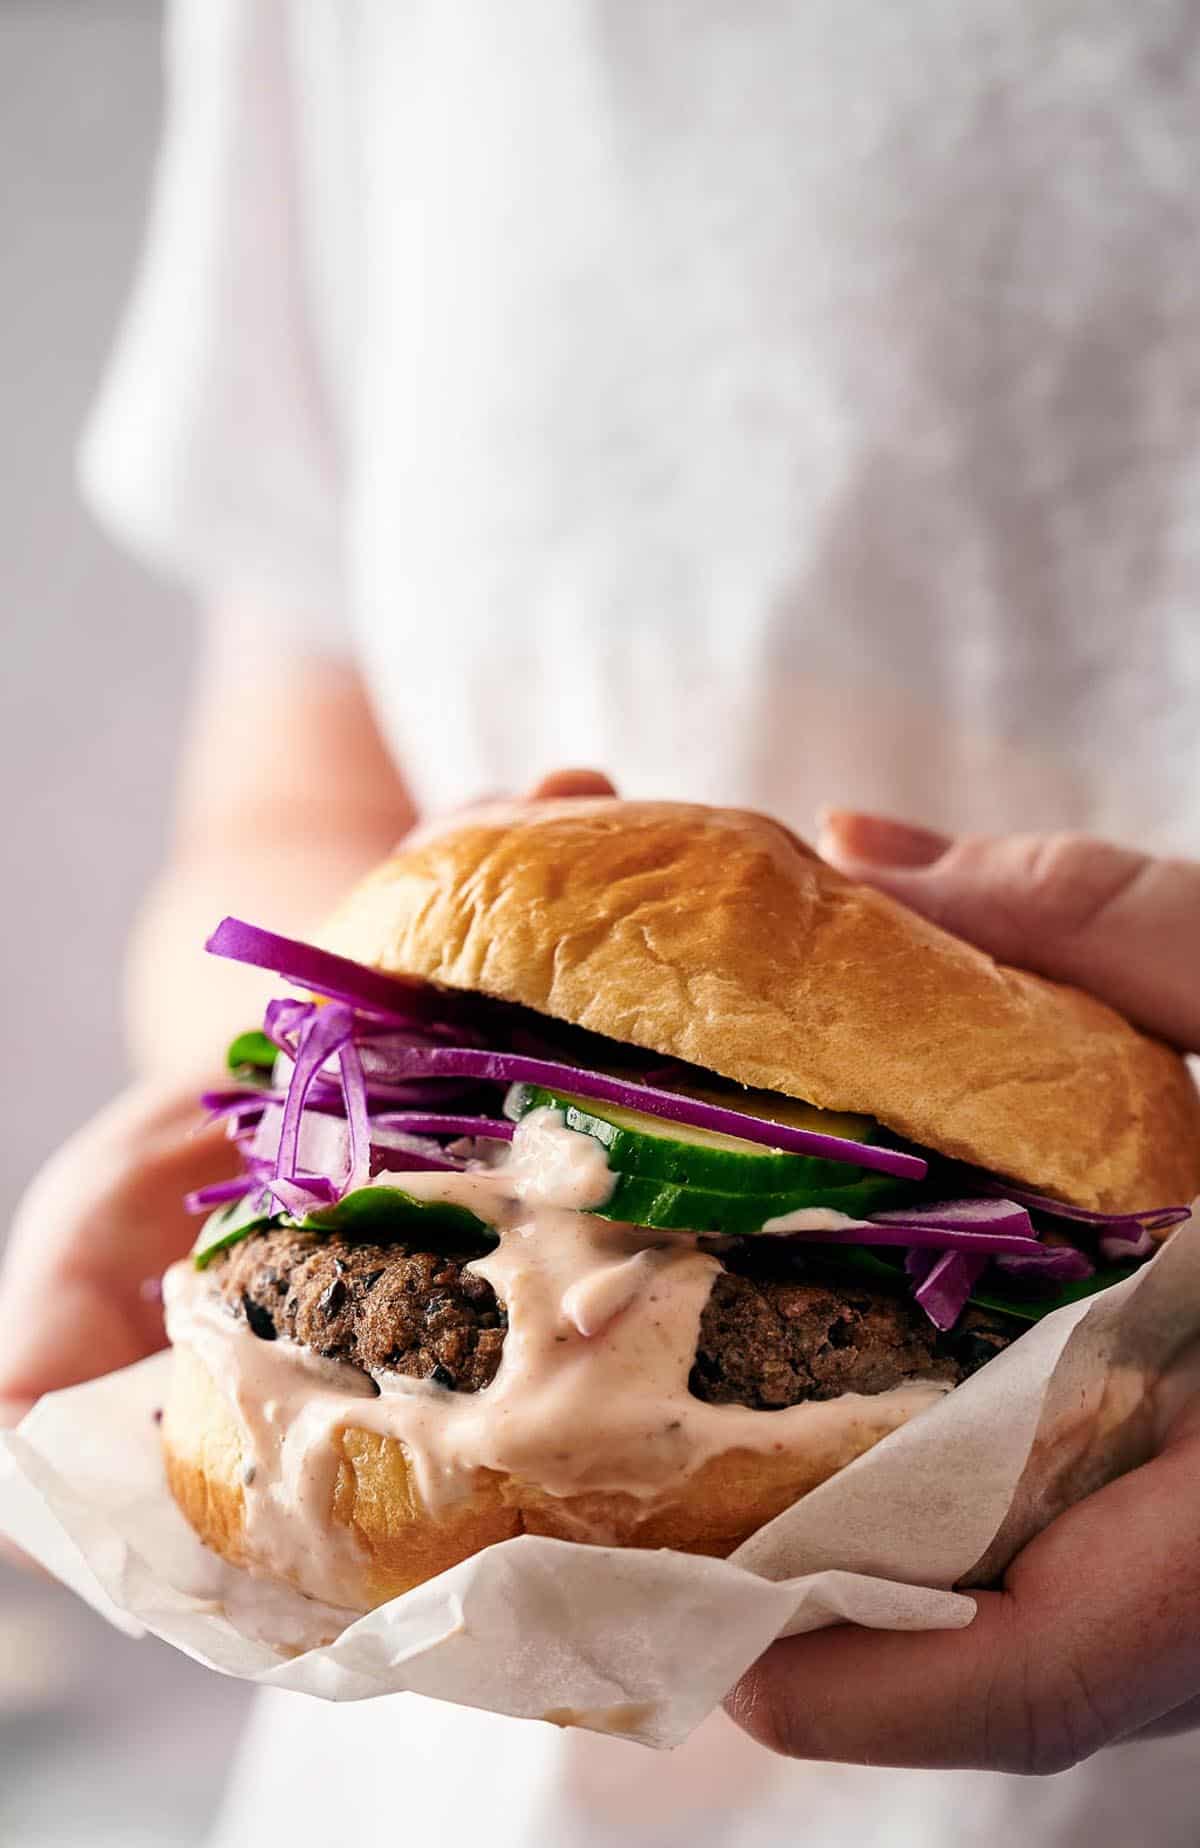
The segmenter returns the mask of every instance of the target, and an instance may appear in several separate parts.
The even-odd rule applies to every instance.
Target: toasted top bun
[[[1083,1207],[1119,1212],[1190,1200],[1200,1189],[1200,1097],[1180,1056],[1134,1029],[1107,1006],[1072,988],[1005,967],[879,893],[847,881],[783,827],[755,813],[677,804],[587,798],[478,809],[412,837],[349,896],[322,936],[327,947],[381,970],[503,999],[625,1042],[833,1110],[866,1113],[906,1138]]]

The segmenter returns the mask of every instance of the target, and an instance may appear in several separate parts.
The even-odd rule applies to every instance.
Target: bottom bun
[[[713,1457],[687,1477],[672,1497],[650,1503],[629,1493],[591,1492],[559,1498],[517,1477],[479,1469],[471,1493],[434,1513],[419,1495],[405,1446],[393,1437],[346,1424],[333,1435],[337,1451],[324,1510],[331,1553],[339,1555],[337,1597],[331,1597],[324,1561],[304,1565],[302,1547],[288,1548],[303,1561],[286,1567],[248,1520],[245,1478],[249,1462],[239,1415],[202,1360],[186,1346],[175,1346],[172,1385],[164,1413],[163,1436],[168,1483],[180,1508],[201,1539],[227,1561],[349,1609],[368,1610],[420,1584],[494,1543],[527,1533],[595,1544],[661,1548],[725,1557],[759,1528],[904,1423],[913,1407],[885,1398],[869,1412],[860,1397],[847,1400],[847,1416],[831,1429],[823,1423],[821,1443],[765,1453],[735,1448]]]

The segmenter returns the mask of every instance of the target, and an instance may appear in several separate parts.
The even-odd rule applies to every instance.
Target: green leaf
[[[246,1071],[272,1073],[278,1050],[264,1033],[256,1029],[244,1032],[235,1038],[226,1055],[228,1068],[235,1073]]]
[[[972,1291],[970,1301],[980,1306],[1031,1322],[1039,1321],[1060,1308],[1094,1295],[1135,1274],[1143,1266],[1135,1263],[1110,1266],[1098,1269],[1091,1277],[1059,1286],[1043,1294],[1021,1294],[1007,1289],[1000,1273],[992,1272],[985,1283]]]
[[[376,1186],[359,1189],[335,1203],[314,1209],[300,1219],[281,1213],[265,1188],[216,1210],[207,1218],[191,1255],[196,1268],[203,1271],[221,1251],[228,1250],[260,1230],[293,1227],[316,1233],[337,1232],[349,1238],[385,1243],[408,1237],[446,1238],[473,1243],[493,1236],[491,1228],[467,1209],[441,1201],[422,1201],[394,1187]]]
[[[192,1257],[196,1269],[203,1271],[217,1254],[236,1245],[261,1228],[282,1223],[282,1218],[270,1194],[265,1189],[247,1195],[215,1210],[205,1221],[193,1250]]]
[[[358,1189],[332,1204],[314,1208],[299,1222],[307,1231],[337,1231],[349,1237],[386,1242],[412,1233],[448,1235],[473,1241],[492,1233],[487,1224],[465,1208],[444,1202],[419,1200],[398,1188],[380,1185]]]

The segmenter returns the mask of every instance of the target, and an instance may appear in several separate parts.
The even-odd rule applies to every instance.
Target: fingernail
[[[896,820],[849,811],[827,809],[819,817],[818,849],[822,856],[835,862],[852,861],[867,865],[907,869],[924,868],[936,863],[952,844],[950,837]]]

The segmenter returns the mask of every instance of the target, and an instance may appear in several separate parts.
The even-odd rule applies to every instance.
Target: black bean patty
[[[463,1267],[486,1247],[431,1252],[406,1246],[347,1242],[337,1236],[278,1230],[255,1234],[212,1265],[210,1273],[229,1306],[262,1338],[288,1337],[324,1357],[347,1362],[371,1373],[394,1372],[472,1393],[488,1386],[497,1371],[508,1317],[489,1284]]]
[[[485,1247],[427,1251],[399,1243],[383,1246],[294,1231],[257,1233],[214,1262],[209,1275],[230,1308],[263,1340],[287,1337],[330,1359],[345,1361],[371,1373],[396,1372],[470,1393],[487,1387],[497,1372],[507,1324],[506,1311],[488,1283],[465,1268]],[[718,1277],[703,1315],[690,1389],[701,1400],[769,1409],[856,1392],[878,1393],[906,1379],[927,1377],[957,1383],[1005,1346],[1015,1330],[971,1309],[951,1336],[940,1335],[905,1293],[831,1273],[810,1259],[754,1252],[746,1243]]]
[[[717,1278],[702,1317],[698,1349],[690,1380],[691,1392],[703,1400],[771,1410],[851,1392],[870,1394],[886,1391],[903,1380],[925,1378],[959,1382],[1007,1344],[1007,1336],[972,1309],[950,1336],[939,1335],[922,1310],[906,1296],[844,1282],[758,1278],[726,1271]]]

